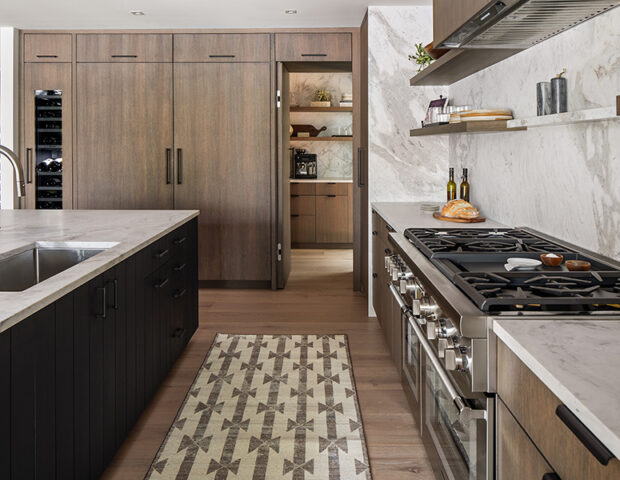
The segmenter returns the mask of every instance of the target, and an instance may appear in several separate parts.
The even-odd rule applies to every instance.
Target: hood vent
[[[504,0],[504,2],[494,2],[466,24],[443,43],[447,46],[465,48],[518,48],[525,49],[556,35],[619,5],[620,0],[532,0],[518,1]]]

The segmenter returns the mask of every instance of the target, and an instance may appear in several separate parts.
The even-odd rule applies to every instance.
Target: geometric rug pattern
[[[150,480],[226,479],[257,480],[285,479],[298,480],[337,480],[372,479],[346,335],[238,335],[218,334],[146,477]]]

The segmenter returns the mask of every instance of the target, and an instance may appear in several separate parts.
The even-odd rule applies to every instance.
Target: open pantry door
[[[290,83],[289,72],[283,62],[277,62],[277,85],[276,89],[277,113],[277,253],[277,288],[281,289],[285,287],[291,271],[291,245],[290,200],[290,185],[289,181],[291,164],[290,159],[290,113],[289,109]]]

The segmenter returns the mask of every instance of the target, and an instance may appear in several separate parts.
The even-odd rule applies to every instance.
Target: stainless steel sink
[[[117,244],[116,243],[92,242],[37,242],[27,246],[23,249],[9,254],[0,259],[0,291],[17,292],[25,290],[94,256]]]

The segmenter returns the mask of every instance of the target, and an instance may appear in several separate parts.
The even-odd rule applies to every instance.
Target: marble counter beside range
[[[478,223],[457,223],[444,221],[433,218],[432,213],[424,212],[420,209],[422,202],[376,202],[371,205],[372,209],[376,211],[392,228],[399,233],[404,233],[405,229],[410,228],[508,228],[507,226],[493,220],[487,218],[486,222]]]
[[[614,320],[494,320],[493,331],[497,336],[579,419],[616,457],[620,459],[620,384],[618,380],[620,373],[620,319]]]
[[[4,331],[120,262],[197,216],[199,211],[98,211],[76,210],[43,211],[38,210],[2,210],[0,214],[0,260],[14,253],[21,251],[37,242],[98,242],[115,244],[112,247],[72,267],[21,292],[0,292],[0,332]]]

